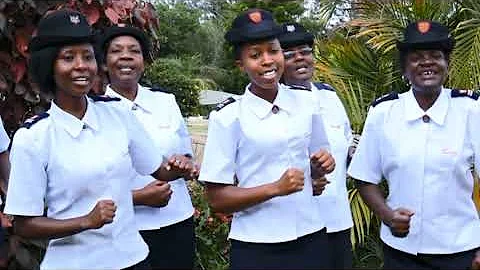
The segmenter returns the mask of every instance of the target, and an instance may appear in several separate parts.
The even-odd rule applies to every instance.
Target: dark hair
[[[399,65],[401,73],[402,74],[404,74],[406,65],[407,55],[411,52],[416,50],[417,49],[413,49],[409,50],[400,50],[399,53]],[[450,61],[451,50],[441,50],[443,53],[447,61],[448,64]]]
[[[41,91],[45,93],[55,93],[55,84],[53,71],[54,67],[54,63],[60,50],[60,46],[50,46],[31,53],[29,63],[29,72],[32,78],[33,82],[37,83]]]

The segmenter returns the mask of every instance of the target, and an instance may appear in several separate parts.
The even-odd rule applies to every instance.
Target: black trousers
[[[192,217],[184,221],[156,230],[149,230],[139,231],[142,237],[149,247],[150,251],[146,260],[152,269],[193,269],[194,265],[195,251],[195,238],[193,217]]]
[[[326,230],[323,230],[301,237],[296,240],[279,243],[252,243],[235,240],[231,240],[231,248],[230,269],[329,269],[327,261],[328,253]]]
[[[440,269],[465,270],[470,269],[475,253],[479,248],[458,253],[448,254],[421,254],[413,255],[395,249],[385,244],[384,245],[384,269],[423,269],[427,270]]]
[[[352,262],[352,245],[350,239],[350,229],[337,232],[327,233],[328,249],[328,253],[329,257],[328,260],[330,269],[353,269]]]

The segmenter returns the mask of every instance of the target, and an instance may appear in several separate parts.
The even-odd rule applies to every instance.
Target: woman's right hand
[[[303,190],[304,184],[304,171],[294,168],[288,168],[283,174],[280,179],[275,182],[276,192],[276,196],[283,196],[291,194]]]
[[[158,180],[154,180],[148,184],[148,185],[141,189],[142,197],[142,205],[153,207],[165,207],[168,203],[170,199],[173,192],[169,183],[165,181]]]
[[[414,215],[414,212],[408,209],[400,207],[394,210],[390,213],[388,218],[383,222],[389,227],[391,231],[393,236],[402,238],[407,236],[409,232],[410,226],[411,217]]]
[[[90,213],[85,216],[85,220],[86,224],[83,226],[88,229],[98,229],[102,227],[106,224],[112,223],[115,216],[115,213],[117,208],[115,204],[112,200],[101,200],[97,202],[94,208]]]

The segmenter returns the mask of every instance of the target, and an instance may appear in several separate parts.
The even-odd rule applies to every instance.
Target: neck
[[[274,101],[277,95],[278,91],[278,86],[272,89],[264,89],[259,87],[252,84],[249,89],[250,89],[251,92],[257,96],[271,103]]]
[[[122,84],[120,83],[112,83],[110,86],[110,88],[122,96],[132,101],[135,99],[138,91],[138,85],[135,81],[135,83]]]
[[[440,93],[442,89],[441,87],[433,89],[426,89],[416,90],[414,86],[413,88],[413,92],[416,99],[420,107],[425,111],[432,107],[434,103],[440,94]]]
[[[81,119],[84,117],[87,107],[87,103],[86,96],[82,96],[78,97],[74,96],[56,95],[54,100],[56,105],[66,112],[74,116],[79,119]]]

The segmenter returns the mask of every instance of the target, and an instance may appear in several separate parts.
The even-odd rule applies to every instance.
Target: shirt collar
[[[274,106],[276,106],[280,109],[291,113],[292,107],[291,100],[289,96],[291,94],[285,88],[285,86],[278,84],[278,92],[273,104],[259,97],[254,94],[249,90],[250,84],[246,88],[245,92],[241,100],[246,103],[248,108],[250,108],[258,118],[262,119],[266,117],[270,113],[271,113]]]
[[[445,120],[449,104],[449,99],[447,91],[443,87],[437,99],[432,106],[427,111],[423,111],[419,105],[413,93],[412,89],[406,93],[405,104],[405,110],[406,120],[409,121],[416,120],[423,117],[424,115],[428,115],[434,122],[440,125],[443,125]]]
[[[138,83],[138,88],[137,94],[134,100],[132,101],[126,98],[115,91],[109,86],[111,85],[107,85],[105,94],[113,97],[117,97],[121,99],[129,108],[130,109],[135,110],[139,108],[147,112],[151,113],[152,111],[152,106],[149,101],[152,100],[147,96],[149,90],[145,87],[144,87],[139,84]]]
[[[84,116],[81,120],[57,106],[54,101],[51,102],[51,106],[49,110],[49,114],[51,115],[53,121],[58,125],[62,127],[74,138],[78,137],[82,129],[90,128],[97,131],[99,127],[98,122],[98,118],[95,111],[93,103],[90,99],[87,98],[87,108]]]

